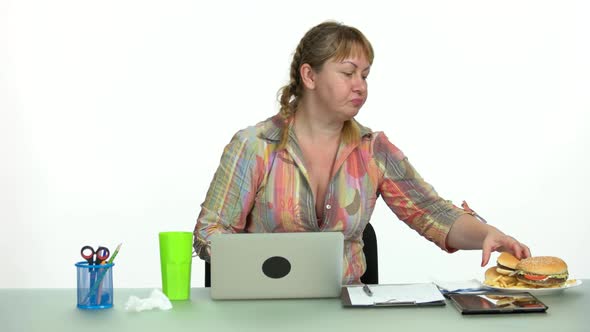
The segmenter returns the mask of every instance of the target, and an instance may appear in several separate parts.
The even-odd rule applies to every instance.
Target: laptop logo
[[[286,258],[278,256],[273,256],[264,261],[262,268],[263,273],[269,278],[278,279],[282,278],[289,274],[291,269],[291,264]]]

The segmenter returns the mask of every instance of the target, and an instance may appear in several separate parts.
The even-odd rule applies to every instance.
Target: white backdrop
[[[75,267],[81,245],[123,245],[117,258],[114,277],[116,287],[160,287],[157,233],[172,230],[191,231],[223,148],[236,131],[277,113],[276,92],[287,81],[290,58],[299,40],[308,29],[328,18],[359,27],[372,42],[377,54],[369,80],[370,97],[357,119],[375,130],[382,130],[403,150],[420,173],[446,198],[458,205],[464,199],[494,225],[529,245],[535,255],[558,255],[568,262],[573,277],[590,279],[590,267],[587,263],[590,214],[588,210],[590,119],[590,7],[588,1],[341,1],[160,1],[0,0],[0,258],[3,263],[0,287],[75,287]],[[371,219],[378,233],[381,282],[481,279],[480,250],[446,254],[405,226],[381,201]],[[193,286],[203,285],[203,263],[195,258],[192,275]]]

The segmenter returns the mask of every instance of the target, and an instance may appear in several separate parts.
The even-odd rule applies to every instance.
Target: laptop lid
[[[257,299],[280,298],[308,298],[339,297],[341,292],[344,236],[339,232],[301,232],[299,233],[260,233],[216,234],[211,237],[211,298],[216,299]]]

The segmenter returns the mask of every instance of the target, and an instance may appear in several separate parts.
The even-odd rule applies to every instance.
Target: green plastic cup
[[[190,295],[191,267],[192,257],[192,244],[193,234],[190,232],[159,232],[159,241],[162,283],[162,290],[170,300],[185,300],[189,299]]]

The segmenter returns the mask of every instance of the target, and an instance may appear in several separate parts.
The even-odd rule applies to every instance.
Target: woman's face
[[[324,64],[320,71],[315,73],[315,82],[314,92],[316,101],[323,110],[337,117],[342,120],[348,120],[355,116],[366,101],[368,93],[367,80],[370,69],[370,64],[364,55],[360,56],[350,56],[341,61],[329,60]]]

